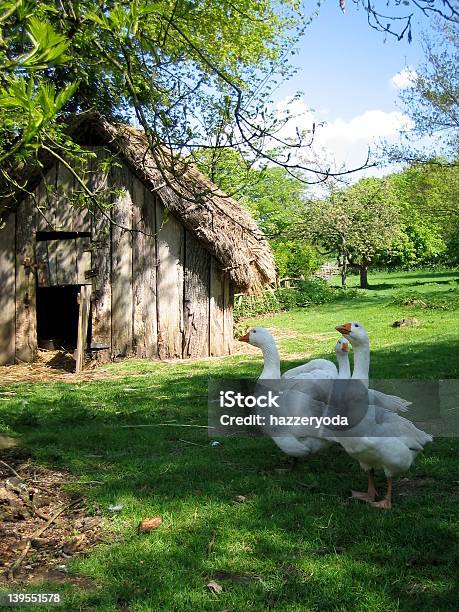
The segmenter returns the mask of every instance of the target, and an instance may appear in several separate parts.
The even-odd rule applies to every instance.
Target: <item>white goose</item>
[[[330,436],[343,447],[348,454],[359,462],[363,470],[368,473],[368,492],[352,492],[353,497],[363,500],[374,506],[387,509],[391,508],[392,486],[392,478],[408,470],[414,461],[418,452],[422,450],[427,443],[432,441],[431,435],[415,427],[413,423],[401,416],[370,403],[366,400],[368,408],[365,415],[351,430],[352,437],[342,436]],[[351,342],[354,350],[355,365],[352,379],[361,379],[365,387],[368,383],[369,352],[369,341],[367,331],[357,323],[347,323],[336,328],[341,333]],[[376,502],[375,498],[377,494],[374,481],[374,468],[382,468],[387,478],[387,493],[383,500]],[[352,406],[353,400],[348,398],[348,409]],[[368,399],[372,398],[370,392]]]
[[[336,352],[338,364],[338,378],[343,379],[351,377],[351,373],[348,352],[349,354],[349,345],[345,332],[352,330],[350,326],[355,325],[355,329],[361,335],[362,341],[358,349],[354,351],[355,360],[353,378],[367,381],[366,384],[368,386],[370,359],[369,339],[366,331],[359,323],[348,323],[335,329],[346,336],[336,344]],[[391,412],[406,412],[412,403],[404,399],[394,395],[386,394],[380,391],[372,389],[368,389],[369,397],[369,403],[375,405]],[[338,346],[340,342],[346,343],[347,348],[342,345]]]
[[[262,372],[258,380],[281,380],[280,369],[280,359],[278,350],[273,337],[267,329],[257,327],[250,330],[238,340],[246,342],[261,349],[264,359],[264,364]],[[317,430],[317,437],[308,436],[302,437],[297,437],[293,435],[271,436],[276,445],[284,452],[290,456],[298,458],[320,451],[330,446],[332,442],[318,437],[319,433]],[[302,372],[295,377],[296,380],[312,380],[311,393],[315,384],[317,392],[324,379],[334,377],[314,368],[309,372]],[[303,394],[305,402],[301,407],[302,416],[318,416],[313,398],[309,398]],[[312,400],[308,405],[308,399]]]
[[[338,379],[349,379],[351,376],[351,372],[349,358],[348,354],[349,352],[349,342],[344,338],[340,338],[337,342],[335,347],[335,351],[338,364]]]

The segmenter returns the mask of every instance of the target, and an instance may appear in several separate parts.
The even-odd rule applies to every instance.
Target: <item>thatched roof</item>
[[[158,169],[158,154],[153,155],[144,132],[126,124],[109,121],[97,114],[87,114],[76,118],[69,129],[72,134],[79,134],[84,145],[84,134],[99,141],[115,155],[119,156],[139,179],[159,197],[165,207],[184,224],[187,228],[217,260],[230,276],[238,291],[249,292],[256,291],[275,280],[275,268],[272,252],[265,237],[249,213],[239,204],[220,190],[194,166],[182,163],[175,173]]]

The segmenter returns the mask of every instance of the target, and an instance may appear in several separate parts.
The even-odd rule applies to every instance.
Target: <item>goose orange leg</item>
[[[364,501],[368,503],[374,503],[375,498],[377,493],[375,486],[374,477],[374,469],[370,469],[368,472],[368,488],[367,492],[351,491],[352,498],[358,499]]]
[[[385,498],[383,500],[376,502],[373,501],[371,504],[372,506],[381,508],[386,509],[391,509],[392,484],[392,478],[388,478],[387,483],[387,490]]]

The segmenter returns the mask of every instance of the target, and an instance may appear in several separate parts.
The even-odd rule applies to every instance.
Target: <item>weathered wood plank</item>
[[[49,262],[47,246],[47,241],[36,241],[36,252],[37,274],[38,287],[47,287],[51,286],[49,271]]]
[[[157,337],[156,271],[155,198],[136,177],[133,177],[133,229],[138,231],[133,233],[133,343],[134,353],[141,358],[158,356]]]
[[[92,278],[86,278],[85,274],[91,270],[92,261],[91,256],[91,242],[89,237],[79,237],[75,239],[76,247],[76,255],[77,277],[77,284],[92,284]]]
[[[46,246],[48,258],[49,282],[51,286],[55,286],[59,284],[58,279],[58,257],[57,253],[58,245],[58,240],[51,240],[46,242]]]
[[[73,196],[72,200],[73,212],[73,231],[80,232],[90,232],[92,223],[91,207],[94,206],[85,197],[85,192],[82,186],[74,176],[73,181]],[[83,178],[84,185],[88,186],[91,179],[91,171],[93,166],[93,160],[89,159],[87,164],[80,165],[76,165],[75,169],[79,176]],[[93,150],[97,153],[97,148]]]
[[[75,239],[61,239],[48,242],[55,242],[56,244],[55,252],[56,260],[56,269],[57,283],[60,285],[70,285],[77,284],[77,255]]]
[[[34,262],[35,264],[35,212],[32,197],[28,196],[18,207],[16,215],[16,356],[19,360],[27,362],[31,361],[35,358],[37,350],[36,311],[36,280]]]
[[[210,283],[210,330],[209,334],[210,338],[210,356],[219,356],[225,354],[224,319],[224,287],[223,274],[217,261],[212,256],[211,260]]]
[[[80,290],[79,299],[79,312],[78,327],[77,346],[75,354],[76,368],[76,373],[80,373],[83,368],[84,364],[85,353],[87,345],[88,327],[90,308],[91,285],[82,285]]]
[[[2,365],[14,362],[15,354],[15,216],[12,212],[7,218],[5,227],[0,230],[0,342],[0,365]]]
[[[209,295],[210,255],[190,233],[186,231],[185,240],[184,295],[183,299],[184,315],[184,329],[183,358],[209,356]]]
[[[111,211],[111,215],[114,222],[111,232],[112,238],[112,265],[111,269],[112,289],[112,355],[116,357],[129,355],[132,351],[132,319],[133,305],[132,282],[132,237],[129,231],[132,227],[132,175],[125,165],[111,169],[110,173],[113,187],[124,190],[122,195],[118,196],[115,205]]]
[[[63,163],[58,162],[56,166],[56,194],[51,200],[53,211],[55,231],[78,231],[75,226],[76,225],[77,209],[70,203],[74,188],[74,176]]]
[[[97,360],[103,362],[109,360],[111,353],[111,244],[110,237],[111,233],[110,222],[100,211],[94,210],[92,218],[92,226],[91,230],[92,236],[92,269],[96,271],[93,279],[92,308],[92,332],[91,345],[96,346],[106,346],[108,349],[98,350],[93,355]],[[105,176],[96,164],[106,156],[106,152],[101,148],[95,150],[98,159],[92,159],[90,165],[90,175],[88,181],[89,188],[95,190],[105,183]]]
[[[45,177],[34,190],[37,213],[36,218],[37,222],[36,231],[55,231],[55,192],[57,176],[57,166],[53,166],[48,172]]]
[[[233,335],[233,312],[234,290],[232,283],[228,275],[224,274],[224,354],[231,354],[233,351],[233,344],[234,340]]]
[[[160,358],[169,358],[182,357],[183,321],[183,267],[184,245],[184,227],[171,215],[166,215],[163,205],[157,201],[156,212],[157,242],[158,263],[157,272],[157,302],[158,324],[158,351]]]

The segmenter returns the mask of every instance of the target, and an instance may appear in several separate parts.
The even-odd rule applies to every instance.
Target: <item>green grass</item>
[[[220,439],[221,446],[211,447],[204,429],[165,427],[126,429],[121,425],[161,423],[207,424],[206,394],[208,377],[256,377],[261,367],[260,355],[242,355],[227,358],[183,363],[127,361],[107,366],[116,378],[88,383],[17,384],[2,388],[17,394],[0,403],[0,431],[19,436],[38,462],[70,469],[78,480],[100,480],[104,484],[80,487],[91,503],[103,510],[108,527],[117,533],[117,540],[71,562],[71,570],[95,580],[96,589],[83,591],[69,586],[57,588],[66,595],[66,609],[157,611],[251,610],[308,611],[450,610],[457,608],[457,475],[459,442],[452,438],[438,439],[422,454],[397,494],[392,512],[379,511],[348,499],[350,488],[366,485],[361,468],[337,447],[304,462],[297,471],[284,472],[287,460],[269,439]],[[372,342],[372,376],[383,378],[459,378],[457,358],[459,311],[403,307],[392,303],[400,288],[422,292],[429,299],[448,299],[459,291],[455,273],[372,274],[369,280],[377,286],[355,299],[246,322],[290,332],[279,336],[284,369],[300,363],[298,352],[331,358],[335,339],[334,325],[356,319],[368,328]],[[162,515],[164,524],[150,535],[138,536],[135,529],[141,518]],[[404,316],[416,316],[419,327],[394,329],[389,324]],[[205,585],[213,576],[224,588],[219,595],[210,592]],[[120,515],[111,515],[107,506],[116,502],[124,505]],[[237,494],[247,496],[245,504],[233,501]]]

